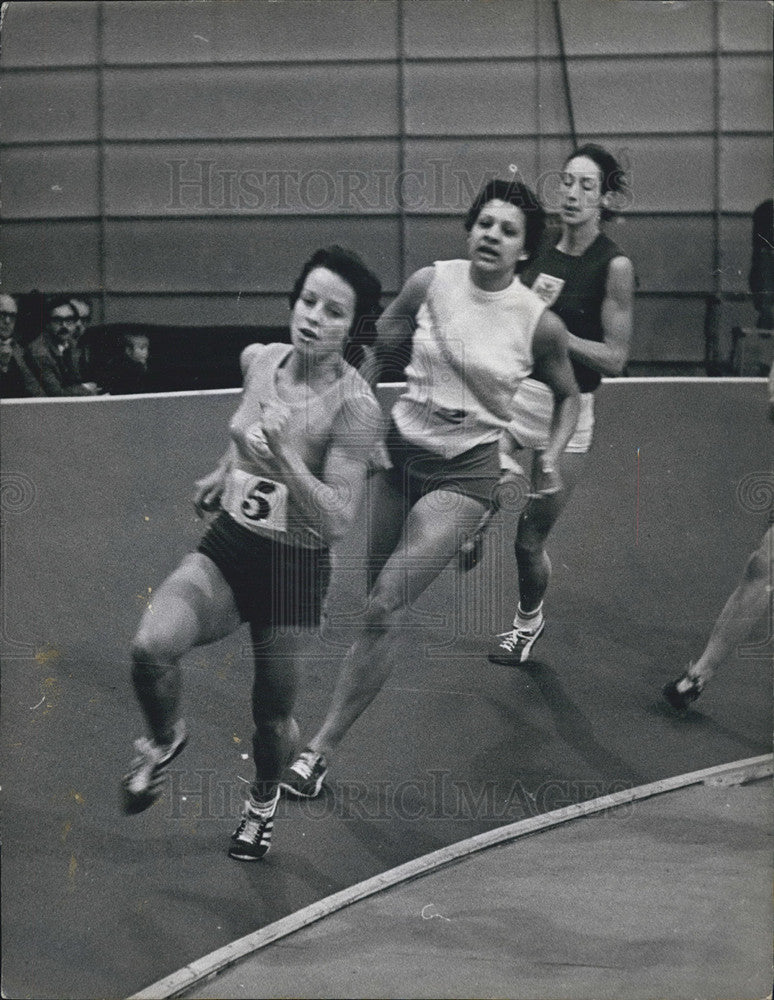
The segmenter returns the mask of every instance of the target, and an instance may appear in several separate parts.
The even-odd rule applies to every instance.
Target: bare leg
[[[551,565],[545,547],[546,540],[553,526],[570,499],[583,469],[587,454],[566,453],[561,457],[559,465],[563,488],[556,494],[528,501],[520,517],[514,547],[517,564],[521,610],[527,613],[534,611],[540,606],[550,581]],[[533,458],[533,476],[538,455]]]
[[[252,742],[255,767],[255,780],[251,789],[256,800],[266,801],[272,799],[276,793],[281,772],[295,753],[298,737],[298,727],[292,714],[296,696],[298,680],[297,659],[300,636],[280,636],[265,629],[252,634],[255,647],[255,672],[252,693],[252,711],[255,728]]]
[[[381,571],[371,594],[364,629],[346,655],[326,718],[321,728],[309,743],[310,748],[327,756],[336,748],[349,729],[381,689],[391,670],[389,655],[390,634],[396,623],[397,613],[412,603],[430,584],[457,553],[461,542],[475,526],[482,514],[483,506],[479,501],[446,491],[437,491],[419,500],[409,514],[397,547]]]
[[[690,676],[700,677],[705,683],[718,667],[730,660],[756,624],[768,610],[771,624],[774,547],[774,525],[766,532],[760,546],[749,558],[739,584],[728,599],[713,628],[704,651],[688,672]]]
[[[144,615],[132,645],[132,678],[136,695],[147,722],[152,737],[159,745],[168,745],[173,737],[173,728],[179,714],[181,682],[178,660],[193,647],[220,639],[236,630],[241,622],[230,588],[214,563],[201,553],[194,553],[187,556],[176,570],[161,585]]]

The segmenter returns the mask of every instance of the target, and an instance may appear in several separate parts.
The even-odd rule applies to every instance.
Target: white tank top
[[[413,338],[411,361],[406,369],[407,388],[393,408],[392,416],[403,437],[419,446],[451,459],[479,444],[498,441],[502,429],[512,420],[514,395],[520,382],[532,371],[534,361],[532,347],[534,332],[546,305],[516,277],[506,289],[494,292],[481,290],[470,279],[470,262],[466,260],[435,261],[433,278],[417,317],[417,326]]]

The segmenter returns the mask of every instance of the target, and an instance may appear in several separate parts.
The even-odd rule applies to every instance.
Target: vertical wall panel
[[[654,3],[637,0],[562,0],[560,6],[566,50],[569,56],[582,55],[656,54],[661,55],[707,51],[712,49],[712,16],[711,3]]]
[[[712,59],[699,57],[686,58],[666,57],[657,61],[634,58],[625,61],[594,59],[570,64],[570,77],[578,132],[594,133],[637,132],[642,133],[672,131],[685,132],[708,131],[713,129],[712,84]]]
[[[51,141],[95,140],[97,136],[97,76],[95,71],[55,71],[47,73],[43,70],[17,72],[7,77],[0,88],[0,119],[3,125],[3,141],[37,143]]]
[[[635,302],[635,319],[631,355],[633,361],[657,361],[700,362],[704,355],[704,325],[706,309],[705,301],[700,298],[681,299],[645,298]]]
[[[458,134],[497,135],[536,131],[535,99],[535,75],[532,63],[525,61],[497,61],[486,65],[476,62],[468,64],[413,63],[406,66],[406,129],[408,134],[453,135]]]
[[[772,132],[772,92],[773,78],[771,56],[736,55],[723,57],[720,64],[721,112],[721,130],[736,131],[751,130]]]
[[[397,219],[276,218],[248,219],[217,218],[180,220],[109,221],[105,236],[105,271],[108,288],[115,290],[222,292],[282,292],[291,288],[305,260],[318,248],[336,242],[345,243],[364,256],[388,288],[397,288],[398,238]]]
[[[357,58],[395,59],[396,55],[395,0],[361,3],[348,0],[284,0],[280,3],[231,0],[192,3],[188,0],[143,0],[143,3],[127,2],[108,3],[105,8],[105,50],[107,63],[186,63],[239,62],[331,59],[345,62]]]
[[[28,291],[35,288],[46,293],[78,290],[97,291],[100,287],[99,232],[97,222],[47,221],[5,222],[2,234],[3,288],[15,291]]]
[[[751,214],[756,205],[772,195],[772,146],[771,137],[745,136],[724,136],[721,140],[720,148],[721,158],[721,208],[727,212],[739,212]]]
[[[476,193],[484,183],[493,177],[509,178],[513,176],[509,168],[515,165],[524,181],[534,188],[537,180],[537,144],[535,138],[515,138],[509,139],[408,139],[405,146],[406,169],[418,178],[413,188],[418,196],[410,206],[411,211],[432,214],[465,213]]]
[[[641,216],[622,217],[614,235],[615,239],[635,262],[640,289],[644,291],[711,292],[713,288],[713,247],[711,218],[686,215],[657,217]]]
[[[396,71],[393,66],[331,65],[306,66],[301,72],[297,67],[274,65],[249,68],[215,67],[206,70],[187,68],[110,69],[105,76],[105,134],[107,139],[206,138],[269,138],[306,136],[375,135],[394,133],[397,128],[396,99]],[[368,100],[348,101],[346,94],[368,94]]]
[[[534,55],[537,24],[536,5],[527,0],[515,4],[510,0],[492,0],[486,3],[471,3],[467,0],[423,0],[405,4],[405,53],[408,58],[442,58],[472,56],[495,58]]]
[[[104,323],[125,323],[166,324],[176,326],[283,326],[287,324],[289,315],[288,299],[285,293],[254,294],[245,292],[222,294],[193,295],[189,293],[175,294],[157,294],[146,292],[135,294],[113,294],[106,299]]]
[[[98,151],[96,145],[70,147],[58,146],[51,148],[36,146],[7,149],[3,155],[2,174],[3,211],[6,218],[50,218],[80,216],[97,216],[100,210],[97,197],[97,163]]]
[[[12,2],[4,5],[2,29],[2,62],[5,67],[87,66],[97,63],[97,4],[92,2],[62,2],[51,0],[51,2]]]
[[[571,146],[569,115],[552,4],[549,0],[258,0],[169,0],[114,3],[12,3],[4,12],[0,101],[3,122],[4,286],[13,290],[100,289],[100,231],[106,229],[107,315],[189,322],[243,322],[239,293],[273,325],[284,313],[283,294],[307,248],[336,238],[362,249],[392,293],[403,275],[439,256],[465,254],[462,216],[473,193],[487,176],[506,173],[510,164],[555,208],[555,176]],[[624,159],[631,171],[631,198],[609,232],[633,257],[640,280],[635,350],[650,358],[702,359],[704,293],[746,291],[750,212],[771,188],[771,52],[772,7],[764,0],[721,0],[717,3],[644,3],[639,0],[560,0],[571,96],[579,140],[598,140]],[[714,68],[720,67],[720,134],[715,136]],[[714,212],[719,212],[721,274],[715,275]],[[105,136],[99,136],[99,81],[104,83]],[[209,193],[195,183],[206,169],[213,173]],[[749,301],[734,304],[734,316],[753,315]],[[715,203],[715,151],[720,159],[719,200]],[[104,46],[100,63],[97,26],[102,10]],[[720,55],[713,57],[715,16],[720,31]],[[403,68],[405,107],[397,106]],[[175,177],[186,184],[172,196]]]
[[[462,258],[466,256],[466,233],[464,229],[462,215],[450,217],[409,217],[406,221],[406,238],[407,256],[406,269],[409,274],[422,267],[428,266],[436,260]]]
[[[106,208],[109,215],[179,215],[266,214],[275,215],[332,214],[384,214],[397,211],[398,148],[396,140],[373,140],[358,142],[314,141],[235,142],[125,143],[109,146],[106,151]]]
[[[722,0],[718,4],[721,50],[725,52],[732,51],[740,52],[759,50],[772,50],[772,14],[771,3],[766,0],[745,0],[744,4],[735,0]]]

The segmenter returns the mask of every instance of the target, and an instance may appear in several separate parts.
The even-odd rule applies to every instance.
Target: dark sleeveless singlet
[[[559,316],[573,335],[591,341],[602,342],[604,338],[601,319],[601,308],[605,297],[609,262],[613,259],[625,255],[611,239],[600,233],[581,256],[572,256],[559,251],[554,244],[556,236],[542,245],[537,254],[519,274],[522,282],[532,288],[546,301],[550,309]],[[600,385],[601,374],[578,361],[571,360],[581,393],[592,392]]]

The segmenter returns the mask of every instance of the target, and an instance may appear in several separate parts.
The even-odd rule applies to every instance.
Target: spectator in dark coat
[[[45,304],[45,325],[42,334],[27,346],[26,359],[30,368],[39,381],[46,396],[93,396],[101,391],[95,383],[82,381],[73,361],[71,349],[73,332],[78,322],[78,316],[68,296],[55,296]]]
[[[24,361],[22,352],[14,337],[15,325],[18,309],[13,296],[6,294],[0,294],[0,399],[44,396],[42,388]]]
[[[85,299],[71,298],[70,303],[76,312],[76,322],[72,334],[72,343],[70,348],[73,366],[78,377],[83,381],[89,380],[93,373],[93,369],[90,346],[88,342],[89,338],[85,334],[91,323],[91,306]]]

